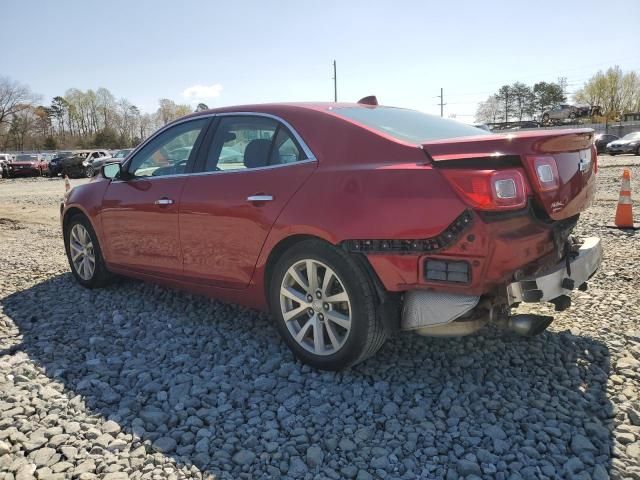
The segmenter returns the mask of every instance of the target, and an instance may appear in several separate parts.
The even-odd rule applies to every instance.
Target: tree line
[[[125,98],[118,99],[106,88],[91,89],[84,91],[74,88],[68,90],[61,96],[55,96],[49,105],[41,104],[41,96],[32,92],[29,87],[5,77],[0,77],[0,150],[48,150],[95,147],[112,148],[133,147],[160,127],[173,120],[192,112],[192,107],[165,98],[159,100],[158,109],[153,113],[143,113],[133,104]],[[199,104],[197,110],[207,109],[206,104]]]
[[[567,95],[565,91],[564,78],[556,82],[548,82],[542,81],[530,86],[520,82],[516,82],[511,85],[504,85],[496,92],[478,105],[475,117],[477,122],[490,123],[528,120],[540,118],[543,113],[555,105],[567,102]],[[572,95],[576,103],[600,107],[601,115],[610,120],[618,119],[622,113],[640,112],[640,77],[636,71],[623,72],[619,66],[609,68],[606,72],[599,71]]]

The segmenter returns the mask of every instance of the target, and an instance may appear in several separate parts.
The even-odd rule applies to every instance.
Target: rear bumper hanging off
[[[563,295],[569,294],[573,289],[582,285],[596,272],[602,261],[602,249],[601,240],[597,237],[590,237],[585,239],[576,256],[570,260],[568,269],[566,260],[559,262],[552,268],[533,277],[526,278],[508,285],[507,290],[508,301],[510,305],[521,302],[548,302]]]

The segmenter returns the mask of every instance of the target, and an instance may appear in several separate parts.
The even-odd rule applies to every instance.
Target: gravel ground
[[[578,292],[572,309],[559,314],[546,333],[528,341],[493,330],[461,339],[431,339],[403,333],[390,340],[374,358],[343,373],[316,372],[295,361],[264,314],[126,279],[104,290],[88,291],[75,284],[68,269],[56,217],[63,181],[42,179],[0,180],[0,479],[253,478],[419,478],[574,479],[640,478],[640,320],[639,235],[603,228],[613,217],[619,186],[620,164],[630,164],[637,199],[640,192],[640,167],[636,158],[601,159],[598,200],[580,221],[578,234],[602,236],[607,257],[587,292]]]

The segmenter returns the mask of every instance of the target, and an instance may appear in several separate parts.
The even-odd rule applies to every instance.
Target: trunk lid
[[[561,220],[574,216],[589,206],[595,193],[596,150],[593,144],[594,131],[590,129],[569,129],[548,131],[530,131],[507,134],[465,137],[433,141],[422,144],[423,148],[433,161],[436,167],[482,170],[491,170],[512,167],[523,167],[526,173],[531,193],[552,219]],[[550,189],[541,182],[538,165],[553,163],[557,166],[555,185]]]

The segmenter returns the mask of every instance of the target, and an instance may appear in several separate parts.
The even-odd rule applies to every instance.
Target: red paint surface
[[[577,171],[578,151],[591,147],[592,131],[523,132],[513,135],[492,135],[426,143],[422,146],[400,142],[339,117],[325,104],[297,105],[277,104],[225,108],[208,112],[262,112],[275,115],[289,122],[312,150],[317,160],[279,168],[112,182],[101,177],[70,191],[62,215],[77,207],[89,217],[97,233],[109,270],[259,308],[266,308],[265,273],[269,255],[279,243],[297,235],[314,236],[334,244],[351,239],[409,239],[435,237],[468,207],[457,195],[423,149],[437,162],[501,154],[520,155],[529,179],[530,199],[548,211],[554,220],[570,217],[582,210],[594,195],[594,173]],[[518,268],[555,257],[550,225],[539,222],[526,214],[488,223],[475,214],[473,224],[455,244],[429,257],[467,259],[473,267],[470,285],[450,285],[423,281],[423,255],[368,255],[368,259],[383,285],[391,292],[421,288],[484,294],[508,282]],[[561,182],[558,192],[536,192],[531,186],[532,167],[525,162],[525,154],[547,153],[556,157]],[[245,201],[248,196],[257,194],[272,194],[275,200],[261,205]],[[160,207],[152,202],[163,197],[174,199],[175,205]],[[562,210],[551,212],[551,202],[564,201]]]

